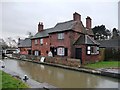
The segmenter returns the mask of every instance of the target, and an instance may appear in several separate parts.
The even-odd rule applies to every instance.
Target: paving
[[[111,73],[120,74],[120,68],[103,68],[99,69],[96,70],[98,70]]]

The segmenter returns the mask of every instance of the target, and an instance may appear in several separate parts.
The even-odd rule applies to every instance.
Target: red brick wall
[[[64,32],[64,39],[63,40],[59,40],[58,37],[58,33],[56,33],[50,34],[50,40],[51,46],[56,47],[62,46],[66,48],[68,48],[68,56],[70,57],[71,56],[71,52],[70,41],[70,32]]]
[[[86,45],[79,45],[81,46],[76,45],[75,48],[81,48],[82,48],[82,64],[92,63],[98,61],[99,61],[99,55],[87,55],[86,52]],[[74,53],[74,57],[75,59],[75,54],[76,53]],[[74,50],[74,51],[75,52],[75,49]]]
[[[32,51],[37,50],[41,51],[41,55],[43,56],[47,56],[47,55],[46,51],[50,51],[50,46],[49,37],[45,37],[47,38],[43,38],[43,45],[40,45],[40,39],[36,39],[38,40],[38,44],[35,44],[35,39],[32,40]]]
[[[73,44],[78,38],[80,35],[79,33],[71,31],[66,31],[68,32],[64,32],[64,39],[63,40],[59,40],[58,37],[58,33],[56,33],[50,34],[50,40],[51,46],[56,47],[62,46],[66,48],[68,48],[68,57],[73,57],[73,51],[72,53],[73,49],[73,46],[74,48]]]
[[[26,54],[27,55],[28,54],[28,50],[31,50],[31,48],[20,48],[20,54]]]

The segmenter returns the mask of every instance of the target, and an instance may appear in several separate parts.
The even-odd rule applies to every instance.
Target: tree
[[[109,30],[107,29],[106,29],[105,25],[100,25],[102,26],[96,26],[92,29],[95,36],[94,35],[95,40],[99,40],[108,39],[108,36],[111,36],[111,34]]]
[[[34,37],[33,36],[32,32],[27,32],[28,38]]]
[[[8,46],[4,40],[0,38],[0,47],[1,49],[5,49],[9,47]]]
[[[112,35],[113,33],[112,39],[118,38],[120,35],[120,31],[115,28],[113,28]]]
[[[7,45],[11,48],[16,48],[17,47],[17,43],[12,37],[8,37],[6,40]]]

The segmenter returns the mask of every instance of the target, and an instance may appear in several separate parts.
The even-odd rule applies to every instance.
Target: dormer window
[[[58,33],[58,39],[60,40],[64,39],[64,33]]]

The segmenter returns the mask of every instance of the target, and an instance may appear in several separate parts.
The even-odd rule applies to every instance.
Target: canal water
[[[30,62],[23,61],[11,59],[5,59],[4,61],[7,69],[8,69],[15,72],[20,74],[24,76],[25,74],[29,77],[41,83],[44,83],[45,82],[57,87],[62,88],[118,88],[118,84],[120,84],[117,79],[101,76],[99,76],[91,74],[75,71],[64,69],[56,67],[49,66],[45,65],[38,64]]]

